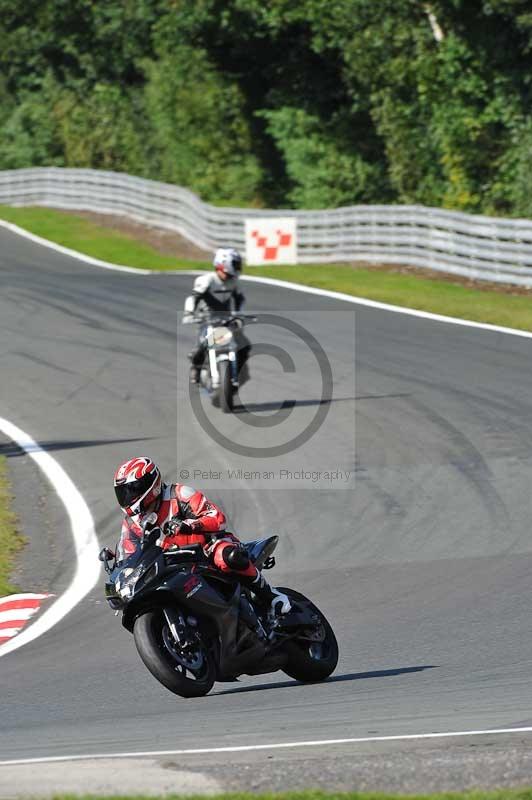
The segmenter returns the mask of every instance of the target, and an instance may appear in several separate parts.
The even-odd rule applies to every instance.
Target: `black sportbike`
[[[283,670],[289,676],[302,682],[314,682],[326,679],[337,666],[338,646],[334,633],[328,621],[315,605],[303,595],[289,588],[279,587],[291,600],[292,610],[286,615],[274,616],[270,610],[262,607],[252,591],[211,565],[199,544],[164,552],[156,543],[161,531],[156,528],[144,532],[134,553],[120,560],[110,549],[104,548],[99,555],[108,574],[105,590],[110,607],[122,613],[122,624],[132,633],[141,659],[155,678],[171,691],[183,697],[203,696],[209,692],[215,681],[233,680],[242,674],[255,675]],[[270,569],[276,562],[272,555],[278,541],[276,536],[245,543],[251,559],[259,569]]]

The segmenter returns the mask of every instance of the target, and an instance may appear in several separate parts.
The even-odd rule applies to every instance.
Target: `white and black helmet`
[[[241,256],[237,250],[232,248],[220,248],[216,250],[213,261],[213,264],[217,272],[221,272],[228,277],[236,277],[242,272],[242,260]]]

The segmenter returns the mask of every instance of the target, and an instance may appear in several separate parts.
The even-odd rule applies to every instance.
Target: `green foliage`
[[[378,202],[385,194],[384,187],[385,181],[378,164],[367,163],[356,151],[356,128],[349,137],[342,130],[342,120],[333,119],[330,124],[324,125],[317,116],[306,113],[303,109],[284,107],[280,109],[261,112],[268,122],[267,131],[271,134],[285,161],[287,172],[293,187],[286,196],[291,205],[302,208],[332,207],[362,203]]]
[[[83,0],[0,0],[0,168],[53,164],[114,169],[187,185],[208,200],[224,203],[316,207],[363,202],[421,203],[490,213],[531,214],[528,196],[532,82],[532,14],[529,0],[328,0],[169,0],[110,0],[106,4]]]
[[[61,149],[57,145],[53,123],[47,108],[34,103],[30,98],[19,104],[9,116],[1,131],[0,148],[0,163],[3,169],[13,169],[31,166],[62,165]]]
[[[204,50],[180,45],[174,52],[146,65],[148,78],[145,95],[147,116],[151,127],[153,155],[158,167],[157,172],[162,180],[188,186],[203,196],[219,202],[235,201],[248,202],[255,199],[260,179],[260,168],[251,151],[251,134],[243,112],[243,99],[238,86],[216,71],[210,63]]]
[[[112,170],[138,172],[143,162],[143,146],[141,134],[144,127],[142,114],[139,116],[140,124],[136,124],[134,111],[136,103],[133,93],[126,95],[117,85],[96,83],[88,94],[83,95],[73,90],[63,90],[57,97],[51,109],[51,113],[62,144],[66,165],[73,167],[89,167]]]
[[[511,144],[502,158],[499,173],[499,179],[492,188],[491,197],[494,211],[510,209],[515,216],[532,218],[532,117],[526,117],[514,130]]]

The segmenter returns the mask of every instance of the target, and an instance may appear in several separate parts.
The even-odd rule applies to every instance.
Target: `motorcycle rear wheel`
[[[214,683],[216,675],[215,663],[209,649],[199,641],[196,649],[189,654],[180,650],[174,641],[165,619],[162,609],[154,609],[139,616],[135,622],[133,633],[137,650],[144,664],[154,677],[170,691],[185,698],[204,696],[209,692]]]
[[[337,641],[332,627],[322,612],[307,598],[303,594],[288,588],[278,587],[280,591],[284,592],[296,605],[298,601],[305,601],[305,605],[310,606],[312,610],[319,618],[325,634],[323,642],[312,642],[302,639],[294,639],[287,642],[283,648],[289,657],[287,663],[282,670],[291,677],[302,682],[318,682],[324,680],[331,675],[337,665],[339,654]]]

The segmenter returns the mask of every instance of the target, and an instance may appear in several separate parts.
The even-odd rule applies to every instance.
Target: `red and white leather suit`
[[[176,517],[183,521],[191,529],[190,533],[177,532],[173,535],[165,535],[161,545],[165,551],[175,546],[183,547],[195,543],[204,545],[205,552],[212,558],[215,566],[224,572],[232,572],[255,579],[260,573],[251,562],[245,570],[237,570],[228,566],[223,557],[224,549],[240,542],[233,534],[225,532],[226,519],[224,513],[201,492],[189,486],[177,483],[170,485],[164,484],[155,511],[157,518],[156,524],[164,532],[165,524]],[[143,518],[124,516],[119,547],[119,558],[121,561],[137,549],[137,541],[142,535],[141,523]]]

